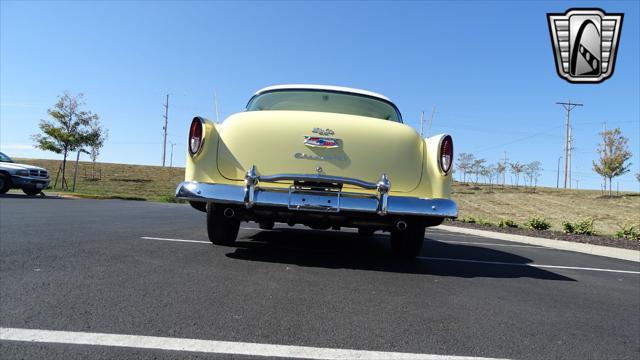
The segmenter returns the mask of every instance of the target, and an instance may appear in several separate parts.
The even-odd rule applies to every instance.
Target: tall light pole
[[[170,163],[169,167],[171,168],[172,167],[173,151],[174,147],[176,144],[177,143],[170,142],[171,149],[170,154]]]

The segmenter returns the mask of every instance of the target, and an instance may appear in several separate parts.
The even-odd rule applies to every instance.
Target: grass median
[[[460,209],[460,218],[469,218],[480,219],[484,222],[496,224],[501,220],[507,219],[522,224],[533,216],[542,216],[551,223],[551,230],[561,231],[563,221],[574,221],[587,217],[593,218],[596,232],[606,235],[612,235],[624,225],[637,224],[640,220],[640,193],[622,192],[617,196],[610,197],[602,195],[601,191],[587,190],[560,190],[553,188],[538,187],[535,192],[528,188],[521,187],[477,185],[454,183],[453,196]],[[173,197],[177,184],[184,179],[184,168],[103,163],[94,164],[90,162],[79,162],[75,193],[62,193],[80,197],[115,199],[160,201],[169,202],[175,201]],[[52,175],[52,187],[61,161],[36,159],[16,159],[17,161],[47,168]],[[72,182],[74,163],[70,161],[67,165],[67,176],[70,187]]]

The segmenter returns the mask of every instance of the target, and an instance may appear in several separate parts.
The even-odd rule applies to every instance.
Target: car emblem
[[[570,9],[565,14],[553,13],[547,14],[557,73],[561,77],[572,83],[599,83],[609,78],[613,74],[623,18],[624,14],[620,13],[612,14],[606,14],[602,9]]]
[[[309,136],[304,136],[304,144],[307,146],[312,147],[331,148],[335,148],[339,147],[338,140],[334,138],[321,137]]]
[[[318,128],[317,127],[312,130],[312,133],[318,134],[324,136],[330,136],[335,134],[335,133],[332,129],[326,128],[328,129],[324,129]]]

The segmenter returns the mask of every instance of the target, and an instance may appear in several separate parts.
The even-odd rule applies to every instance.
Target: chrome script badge
[[[606,14],[602,9],[569,9],[565,14],[549,13],[547,15],[557,72],[559,76],[572,83],[599,83],[609,78],[613,74],[623,18],[624,14],[620,13],[612,14]]]
[[[323,136],[330,136],[335,134],[335,133],[332,129],[326,128],[328,129],[323,129],[319,128],[315,127],[317,128],[312,129],[312,132]]]
[[[335,148],[339,147],[338,140],[334,138],[319,137],[311,136],[304,136],[304,144],[310,147],[331,148]]]

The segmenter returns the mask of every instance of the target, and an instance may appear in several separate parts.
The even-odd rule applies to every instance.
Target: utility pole
[[[603,181],[603,194],[607,193],[606,192],[606,178],[604,175],[602,179]],[[606,119],[603,123],[603,136],[606,131],[607,127],[606,126],[607,124]]]
[[[423,137],[424,137],[424,111],[421,111],[420,122],[420,136]]]
[[[167,93],[165,102],[163,106],[164,106],[165,110],[164,120],[163,133],[163,144],[162,163],[163,168],[165,165],[167,137],[168,117],[169,99],[169,93],[168,95]]]
[[[559,188],[559,177],[560,165],[560,161],[562,158],[562,156],[561,155],[558,159],[557,166],[557,181],[556,188]]]
[[[572,152],[574,149],[573,145],[572,130],[572,126],[569,127],[569,132],[568,139],[569,137],[568,145],[569,143],[568,154],[568,176],[569,188],[571,189],[572,169]]]
[[[170,154],[170,163],[169,167],[171,168],[172,167],[173,151],[174,147],[176,144],[177,143],[170,142],[171,149]]]
[[[562,105],[566,112],[565,142],[565,149],[564,180],[564,188],[571,187],[570,178],[570,168],[571,154],[571,150],[570,117],[570,113],[575,107],[579,106],[583,106],[583,104],[572,103],[570,101],[566,103],[564,102],[555,102],[559,105]]]

